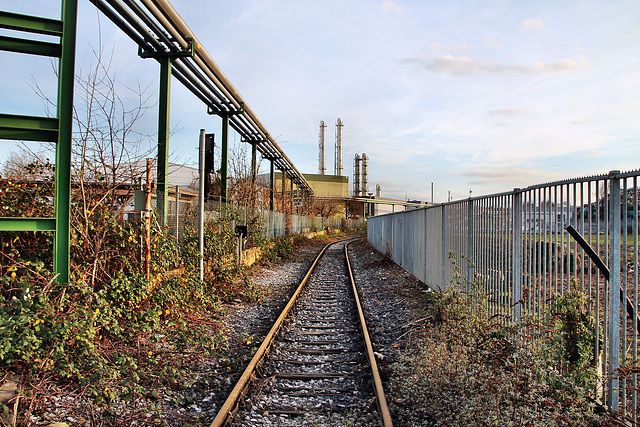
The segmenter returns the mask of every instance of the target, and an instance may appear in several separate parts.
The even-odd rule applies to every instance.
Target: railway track
[[[376,363],[347,255],[348,242],[342,241],[325,246],[294,293],[214,420],[211,426],[231,425],[236,426],[351,425],[392,425]]]

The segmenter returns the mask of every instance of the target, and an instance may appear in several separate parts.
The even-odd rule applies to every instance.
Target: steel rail
[[[228,419],[236,405],[239,398],[242,394],[249,380],[253,374],[258,364],[269,348],[275,336],[282,326],[286,318],[312,273],[321,257],[329,246],[336,242],[325,245],[312,264],[301,282],[292,296],[258,349],[237,383],[211,424],[211,427],[223,426]]]
[[[290,311],[326,249],[337,242],[326,244],[314,261],[301,282],[265,338],[225,402],[209,427],[219,427],[227,424],[236,408],[238,400],[242,395],[257,366],[266,354],[276,335],[281,328]],[[359,318],[360,328],[364,341],[374,383],[374,389],[381,423],[385,427],[393,426],[373,349],[362,307],[360,301],[347,251],[348,242],[346,243],[344,254]]]
[[[380,418],[383,426],[388,427],[392,427],[393,425],[389,409],[387,403],[372,344],[366,323],[362,306],[360,300],[348,254],[348,245],[352,242],[345,243],[345,257],[348,271],[353,293],[357,308],[361,330],[365,342],[367,358],[369,362],[374,382],[374,387]]]
[[[242,136],[242,140],[256,145],[263,157],[270,160],[287,176],[301,188],[313,194],[310,185],[269,133],[240,94],[168,1],[164,0],[123,0],[127,7],[118,0],[89,0],[140,47],[144,52],[159,53],[177,53],[193,47],[193,56],[176,58],[173,65],[174,73],[178,81],[182,84],[209,108],[210,114],[229,115],[229,125]]]

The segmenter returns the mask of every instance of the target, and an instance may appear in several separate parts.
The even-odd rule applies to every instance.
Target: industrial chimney
[[[340,118],[338,118],[336,123],[335,146],[335,153],[334,176],[342,176],[343,169],[342,156],[342,132],[343,124]]]
[[[359,154],[356,153],[354,159],[354,171],[353,192],[353,196],[355,197],[359,197],[361,188],[360,187],[360,163],[361,159],[359,155]]]
[[[377,198],[381,197],[381,192],[382,194],[381,188],[382,187],[378,184],[376,184],[376,196]]]
[[[318,173],[321,175],[325,175],[326,170],[325,153],[325,133],[326,125],[324,121],[320,121],[319,145],[319,150]]]
[[[364,152],[362,155],[362,189],[361,191],[362,197],[367,197],[368,191],[368,157]]]

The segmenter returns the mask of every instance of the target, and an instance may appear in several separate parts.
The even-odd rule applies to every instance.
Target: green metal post
[[[281,205],[282,212],[286,212],[286,201],[285,197],[286,185],[286,177],[285,172],[286,171],[282,170],[281,183],[281,194],[282,198]]]
[[[257,143],[253,142],[251,144],[252,149],[251,166],[251,210],[253,216],[254,214],[256,202],[256,192],[257,170]]]
[[[252,148],[251,161],[251,171],[252,175],[251,178],[252,188],[254,187],[256,183],[257,173],[257,144],[255,143],[251,143]]]
[[[274,190],[275,180],[275,162],[272,158],[270,161],[270,193],[269,191],[270,197],[270,211],[274,211],[274,196],[275,188]]]
[[[168,55],[157,57],[160,64],[159,112],[158,133],[157,174],[157,188],[156,192],[157,198],[156,204],[159,221],[162,227],[167,227],[168,205],[168,187],[167,182],[168,172],[169,138],[170,126],[169,122],[170,110],[171,68],[172,58]]]
[[[57,112],[59,123],[59,135],[56,153],[55,188],[55,202],[54,206],[56,226],[54,242],[54,271],[57,283],[68,283],[70,274],[70,251],[69,247],[70,235],[70,200],[71,164],[73,113],[73,100],[75,72],[75,57],[77,10],[77,0],[63,0],[61,14],[64,24],[63,34],[61,39],[62,51],[59,67],[59,74]]]
[[[228,190],[228,138],[229,118],[229,114],[222,114],[222,121],[221,164],[221,202],[225,205],[227,204]]]

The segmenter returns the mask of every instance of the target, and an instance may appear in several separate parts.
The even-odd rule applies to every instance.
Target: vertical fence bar
[[[471,198],[467,202],[467,216],[466,220],[467,224],[467,249],[466,253],[468,258],[467,269],[467,279],[470,284],[474,282],[473,273],[474,275],[473,266],[476,262],[476,258],[474,255],[474,250],[475,246],[474,241],[475,234],[474,225],[474,202]]]
[[[633,221],[632,225],[633,241],[633,308],[633,319],[637,319],[638,313],[638,270],[640,266],[638,262],[638,220],[638,190],[637,177],[633,177],[633,199]],[[638,422],[638,404],[637,400],[638,384],[638,372],[632,373],[632,417],[634,422]],[[633,331],[632,358],[637,364],[638,358],[638,328],[637,321],[634,321],[632,327]]]
[[[507,196],[501,196],[500,199],[500,255],[498,267],[500,274],[501,289],[500,302],[501,312],[505,317],[511,315],[508,304],[511,304],[511,290],[508,285],[511,283],[510,268],[512,266],[507,263],[506,249],[508,244],[508,236],[511,232],[509,225],[507,209],[509,210]]]
[[[565,205],[568,201],[565,204],[564,194],[565,185],[560,185],[560,212],[557,217],[557,222],[559,222],[556,233],[556,237],[559,238],[559,254],[557,261],[560,267],[560,272],[559,277],[560,283],[561,295],[564,295],[565,289],[568,284],[565,280],[565,257],[566,259],[565,252],[567,250],[567,246],[565,242],[565,220],[566,212]]]
[[[571,221],[568,223],[573,224],[575,221],[574,225],[577,231],[581,229],[578,225],[578,197],[577,199],[578,187],[574,182],[573,187],[573,208]],[[574,239],[573,246],[573,254],[572,258],[573,266],[573,277],[578,281],[578,244]],[[582,290],[582,285],[583,281],[580,281],[580,287]],[[582,183],[580,183],[580,189],[582,190]],[[582,191],[580,193],[580,197],[582,197]],[[582,199],[580,199],[580,203],[582,204]],[[581,234],[584,235],[584,230]],[[567,239],[569,238],[567,235]]]
[[[537,274],[535,282],[536,284],[536,313],[539,319],[542,314],[541,306],[542,308],[542,268],[543,260],[541,257],[542,241],[541,236],[542,218],[541,214],[542,204],[542,197],[541,195],[542,189],[538,188],[536,191],[536,206],[535,208],[537,213],[536,218],[537,218],[535,226],[534,239],[535,250],[534,251],[534,263]]]
[[[526,269],[524,273],[526,276],[526,287],[528,295],[527,314],[531,314],[534,306],[533,307],[532,293],[533,287],[532,278],[534,277],[533,272],[533,253],[531,249],[532,236],[533,232],[530,227],[530,223],[526,223],[527,230],[525,236],[525,240],[523,248],[526,252]],[[533,195],[531,191],[526,191],[527,205],[527,210],[526,214],[528,219],[532,218]]]
[[[608,180],[603,180],[601,188],[602,207],[600,209],[599,216],[601,219],[599,226],[599,232],[604,235],[602,243],[598,237],[598,242],[600,249],[604,254],[604,261],[607,265],[609,261],[609,251],[608,247],[609,237],[609,192],[609,184]],[[608,326],[609,304],[608,284],[605,282],[602,287],[602,314],[601,318],[603,323],[602,327],[603,343],[603,367],[605,373],[607,373],[610,355],[608,351],[609,330]],[[603,387],[603,401],[607,401],[607,389]]]
[[[446,235],[445,212],[445,206],[444,203],[441,207],[441,254],[442,258],[441,277],[441,285],[444,290],[446,287],[445,271],[445,267],[447,262],[446,243]]]
[[[495,262],[497,250],[497,247],[495,239],[497,225],[496,212],[494,204],[494,198],[490,198],[487,200],[488,216],[488,232],[487,251],[486,251],[488,262],[487,261],[488,267],[486,271],[487,279],[487,295],[489,299],[489,315],[492,316],[496,314],[496,307],[494,275],[492,273],[496,267]]]
[[[523,238],[522,215],[522,193],[520,189],[516,188],[513,192],[511,209],[512,215],[512,254],[511,258],[512,268],[512,286],[513,292],[512,301],[513,321],[518,322],[522,315],[522,250]]]
[[[486,275],[490,267],[489,264],[488,252],[489,240],[489,225],[488,204],[489,206],[488,198],[486,198],[481,200],[482,206],[483,223],[482,236],[482,261],[481,274],[485,277],[482,277],[483,286],[482,286],[484,293],[482,297],[486,299],[488,294],[490,285],[486,277]],[[487,314],[491,313],[489,304],[487,304]]]
[[[627,250],[628,239],[627,232],[628,227],[627,218],[627,179],[622,179],[622,187],[620,207],[620,212],[619,216],[621,221],[621,225],[619,234],[621,234],[621,284],[624,298],[621,301],[622,306],[621,311],[622,315],[621,330],[621,343],[622,355],[620,364],[622,370],[627,367],[626,359],[627,339],[627,321],[625,316],[628,286],[627,285],[627,265],[628,261]],[[620,379],[620,399],[621,415],[625,417],[627,404],[626,397],[626,377],[623,375]]]
[[[610,408],[611,412],[615,414],[619,412],[620,393],[624,393],[624,390],[620,389],[620,385],[618,368],[620,367],[620,249],[620,235],[621,231],[620,214],[620,178],[616,177],[617,171],[611,171],[609,180],[610,188],[610,209],[609,213],[610,219],[610,259],[609,298],[609,314],[608,318],[609,340],[609,345],[608,349],[609,355],[608,384],[608,396],[607,403]]]

